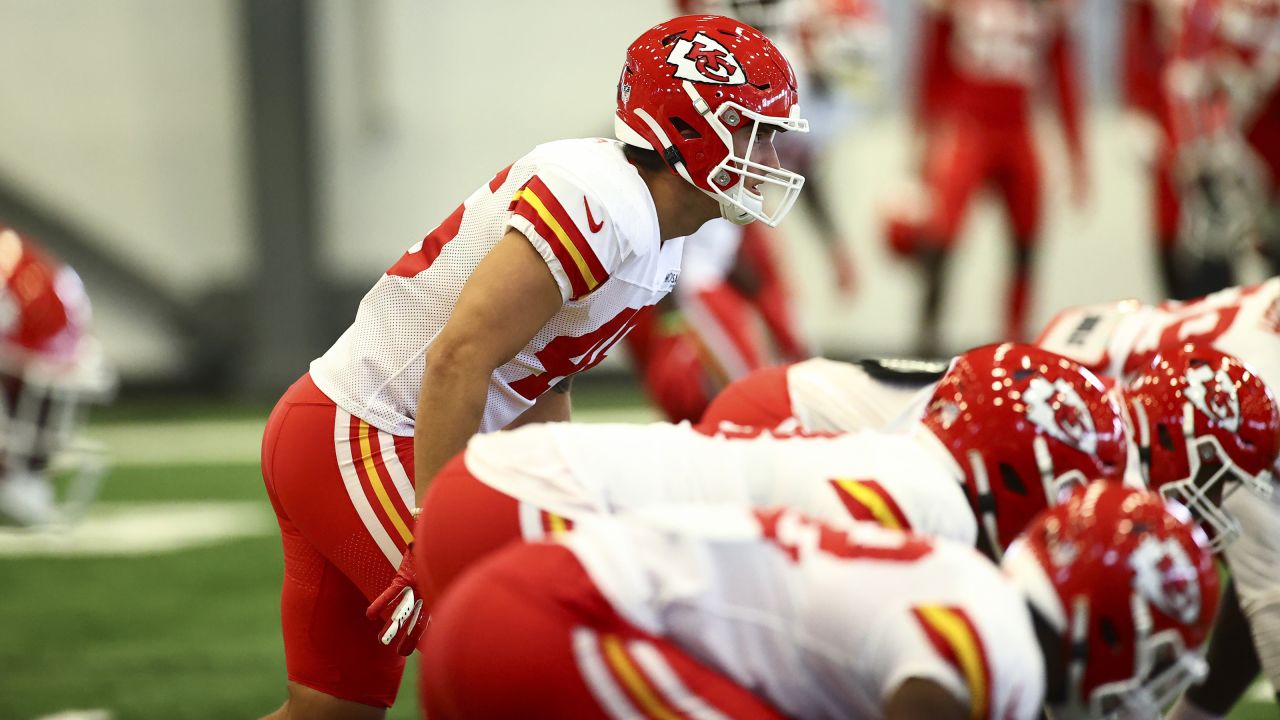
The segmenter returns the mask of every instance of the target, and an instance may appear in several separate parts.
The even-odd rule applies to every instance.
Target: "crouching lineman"
[[[1099,482],[1038,517],[1004,557],[1002,572],[967,546],[864,524],[822,524],[790,509],[753,510],[727,506],[657,507],[629,516],[589,517],[556,542],[511,545],[465,575],[439,603],[428,631],[421,668],[424,711],[433,720],[527,717],[587,718],[682,717],[717,718],[1037,718],[1047,703],[1057,718],[1154,717],[1163,703],[1204,672],[1199,653],[1217,603],[1219,582],[1202,533],[1179,510],[1152,494]]]
[[[1210,673],[1204,682],[1190,689],[1170,716],[1182,720],[1201,720],[1224,717],[1252,683],[1260,667],[1273,687],[1280,687],[1280,494],[1274,491],[1275,478],[1280,475],[1280,461],[1272,465],[1269,480],[1255,468],[1265,430],[1253,433],[1252,462],[1226,439],[1236,435],[1236,409],[1242,428],[1263,421],[1262,403],[1247,397],[1258,394],[1252,384],[1210,382],[1205,388],[1227,390],[1225,396],[1214,392],[1205,396],[1214,406],[1233,410],[1224,415],[1218,450],[1203,463],[1196,458],[1205,442],[1185,442],[1175,415],[1185,407],[1196,407],[1189,396],[1176,403],[1165,421],[1147,420],[1151,451],[1171,457],[1169,488],[1191,489],[1204,500],[1201,518],[1211,529],[1217,521],[1226,531],[1221,535],[1239,534],[1238,540],[1225,545],[1222,555],[1232,574],[1208,654]],[[1188,343],[1233,356],[1247,365],[1248,375],[1265,383],[1273,400],[1280,385],[1280,276],[1255,285],[1230,288],[1192,301],[1146,306],[1132,300],[1067,309],[1054,318],[1036,342],[1115,378],[1142,372],[1158,376],[1159,353]],[[1222,458],[1230,458],[1236,467],[1224,479],[1253,475],[1255,482],[1212,483]],[[1156,475],[1164,471],[1153,456],[1149,471]],[[1202,424],[1203,413],[1184,411],[1186,416]],[[1231,492],[1241,486],[1254,491]],[[1196,477],[1203,466],[1207,475]]]
[[[786,505],[823,520],[862,520],[938,536],[979,548],[995,559],[1037,513],[1055,502],[1065,487],[1097,479],[1120,482],[1127,450],[1118,408],[1091,374],[1065,359],[1029,346],[1001,345],[976,349],[961,356],[941,382],[924,418],[902,434],[873,431],[830,437],[779,437],[765,432],[754,437],[707,436],[686,425],[543,424],[475,438],[431,483],[415,533],[419,588],[429,603],[469,566],[515,539],[537,540],[588,515],[617,513],[660,503],[732,503],[751,506]]]

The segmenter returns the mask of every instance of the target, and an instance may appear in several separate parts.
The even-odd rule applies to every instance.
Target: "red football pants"
[[[949,245],[954,242],[973,192],[985,183],[991,183],[998,192],[1007,209],[1016,242],[1034,243],[1040,220],[1040,169],[1030,127],[1016,124],[990,127],[972,118],[954,117],[940,123],[928,143],[924,180],[934,200],[933,212],[924,229],[929,239]]]
[[[395,700],[405,659],[376,640],[382,623],[365,619],[365,607],[390,584],[411,536],[412,522],[408,509],[414,502],[412,438],[388,435],[341,410],[315,386],[308,373],[287,390],[268,419],[262,445],[262,470],[267,491],[280,525],[284,557],[281,618],[289,680],[339,698],[376,706],[390,706]]]
[[[714,433],[725,422],[733,425],[772,429],[793,417],[787,377],[788,365],[757,370],[732,383],[719,393],[711,402],[698,425],[700,431]]]
[[[775,709],[723,675],[693,659],[671,640],[644,632],[618,615],[568,548],[550,543],[519,544],[502,549],[461,578],[438,605],[424,639],[420,669],[424,716],[432,720],[465,720],[633,718],[674,718],[705,717],[714,712],[725,718],[783,718]]]
[[[425,495],[416,529],[417,542],[414,550],[419,588],[428,611],[453,582],[469,568],[509,543],[520,540],[540,540],[571,528],[572,521],[521,502],[483,483],[467,470],[464,460],[465,452],[452,459],[433,480]]]

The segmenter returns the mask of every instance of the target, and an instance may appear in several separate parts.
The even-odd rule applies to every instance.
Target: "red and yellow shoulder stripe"
[[[884,527],[897,530],[909,531],[911,526],[902,510],[891,495],[877,481],[866,479],[832,479],[830,483],[845,507],[856,520],[874,522]]]
[[[984,720],[990,716],[991,692],[992,680],[988,660],[980,636],[972,622],[963,609],[938,605],[923,605],[913,608],[913,612],[928,639],[940,656],[959,672],[969,690],[970,716],[973,720]]]
[[[587,295],[608,279],[608,274],[584,235],[556,197],[540,178],[534,176],[517,192],[510,205],[511,212],[528,220],[539,234],[546,240],[568,276],[574,300]]]

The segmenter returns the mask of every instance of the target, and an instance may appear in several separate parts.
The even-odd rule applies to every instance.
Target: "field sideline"
[[[283,654],[279,638],[278,599],[281,560],[275,526],[258,473],[257,457],[262,417],[237,418],[197,416],[180,421],[116,420],[96,424],[90,434],[110,445],[116,464],[92,513],[70,538],[0,535],[0,616],[7,620],[0,638],[0,719],[108,720],[131,718],[248,718],[271,711],[283,700]],[[608,403],[605,408],[580,402],[578,419],[589,421],[642,421],[654,418],[651,411],[635,405]],[[1231,715],[1234,720],[1276,717],[1275,707],[1261,684],[1257,694]],[[407,681],[389,718],[415,718],[416,692]]]

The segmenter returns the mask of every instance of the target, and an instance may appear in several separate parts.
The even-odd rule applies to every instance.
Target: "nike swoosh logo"
[[[603,221],[597,222],[593,216],[587,199],[584,195],[584,206],[586,210],[588,226],[592,233],[597,233],[603,228]]]

